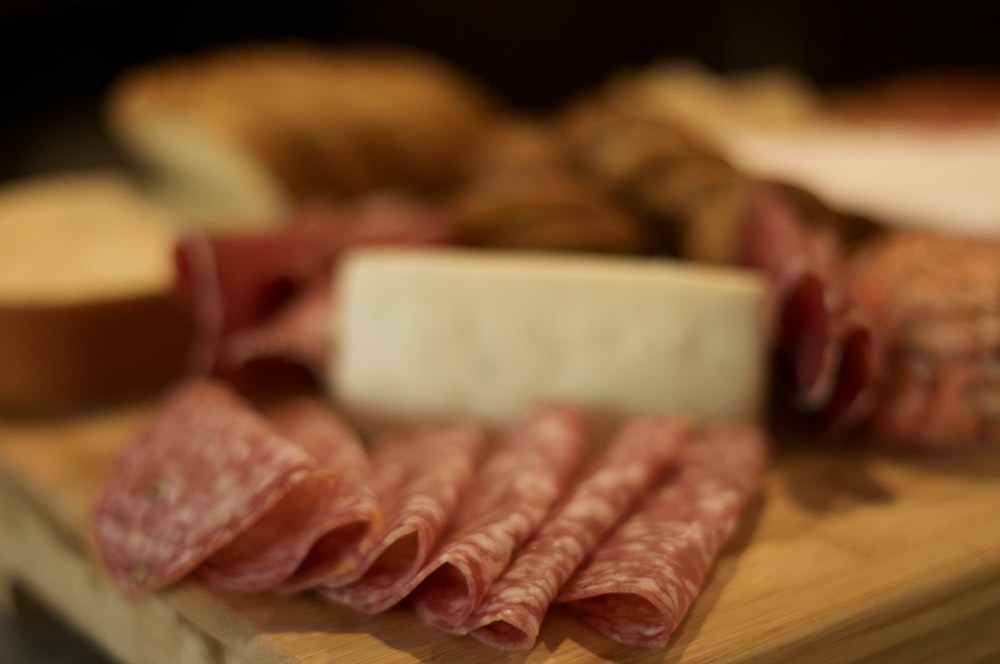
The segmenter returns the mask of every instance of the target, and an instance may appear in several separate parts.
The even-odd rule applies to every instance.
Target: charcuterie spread
[[[154,168],[146,215],[156,216],[155,283],[142,286],[144,328],[103,323],[107,346],[141,350],[134,331],[157,327],[147,350],[170,367],[143,367],[141,390],[40,388],[24,400],[0,378],[0,409],[72,406],[160,390],[157,405],[115,462],[92,514],[93,551],[121,592],[133,596],[156,593],[186,579],[234,593],[308,594],[367,615],[409,606],[413,620],[505,650],[531,650],[554,607],[597,633],[631,647],[667,648],[757,493],[774,452],[771,431],[780,426],[921,450],[977,449],[1000,433],[996,355],[1000,342],[1000,241],[896,228],[837,206],[806,188],[745,170],[736,146],[749,121],[721,91],[690,106],[671,102],[692,81],[655,71],[617,79],[544,119],[516,113],[448,64],[408,51],[257,47],[168,62],[123,76],[109,97],[109,120],[122,145]],[[796,87],[788,108],[796,118],[816,113],[818,100]],[[34,307],[0,303],[0,315],[35,325]],[[48,327],[79,330],[75,304]],[[26,372],[16,352],[0,361]]]

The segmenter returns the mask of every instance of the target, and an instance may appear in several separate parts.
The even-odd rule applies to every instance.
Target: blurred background
[[[173,53],[187,53],[238,41],[298,38],[327,42],[373,40],[397,42],[419,47],[449,58],[483,80],[512,103],[530,109],[547,109],[604,80],[612,72],[668,56],[692,56],[720,73],[776,65],[794,67],[823,87],[855,85],[908,71],[942,67],[1000,68],[1000,3],[835,2],[776,0],[741,2],[737,0],[575,2],[571,0],[442,0],[290,1],[267,3],[101,0],[0,0],[0,179],[45,169],[80,165],[58,161],[109,158],[100,133],[98,102],[107,84],[127,67]]]

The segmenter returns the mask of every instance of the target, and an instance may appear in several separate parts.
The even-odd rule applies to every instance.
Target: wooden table
[[[1000,449],[952,456],[890,455],[860,448],[781,446],[762,493],[711,574],[703,592],[666,650],[643,650],[622,646],[591,632],[566,615],[552,613],[535,648],[527,653],[499,653],[470,638],[444,635],[423,624],[408,607],[369,618],[308,595],[290,597],[216,592],[191,581],[149,598],[129,599],[117,592],[92,558],[86,536],[90,511],[110,464],[149,410],[141,405],[59,420],[0,420],[0,582],[8,589],[18,584],[125,662],[248,663],[395,662],[661,662],[810,661],[934,662],[995,661],[1000,657]]]

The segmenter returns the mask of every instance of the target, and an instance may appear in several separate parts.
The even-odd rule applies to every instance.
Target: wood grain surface
[[[986,662],[1000,655],[1000,450],[983,450],[946,456],[879,452],[859,446],[781,444],[764,487],[713,570],[700,596],[667,649],[645,650],[622,646],[595,634],[556,610],[548,617],[536,647],[528,653],[500,653],[470,638],[445,635],[426,625],[406,606],[370,618],[310,596],[219,593],[190,580],[150,598],[127,598],[114,589],[91,555],[86,533],[92,507],[113,460],[149,411],[145,404],[58,420],[0,420],[0,582],[25,588],[124,662],[256,663],[387,662],[787,662]]]

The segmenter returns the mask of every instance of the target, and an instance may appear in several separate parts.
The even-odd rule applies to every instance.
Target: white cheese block
[[[759,421],[766,394],[767,376],[764,313],[766,290],[763,280],[753,273],[734,269],[690,265],[659,259],[606,258],[533,253],[453,250],[368,249],[349,255],[338,274],[338,346],[329,366],[329,387],[333,395],[361,426],[368,429],[412,418],[442,415],[467,415],[489,423],[504,422],[530,403],[546,398],[573,402],[606,421],[642,413],[678,412],[709,420]]]

